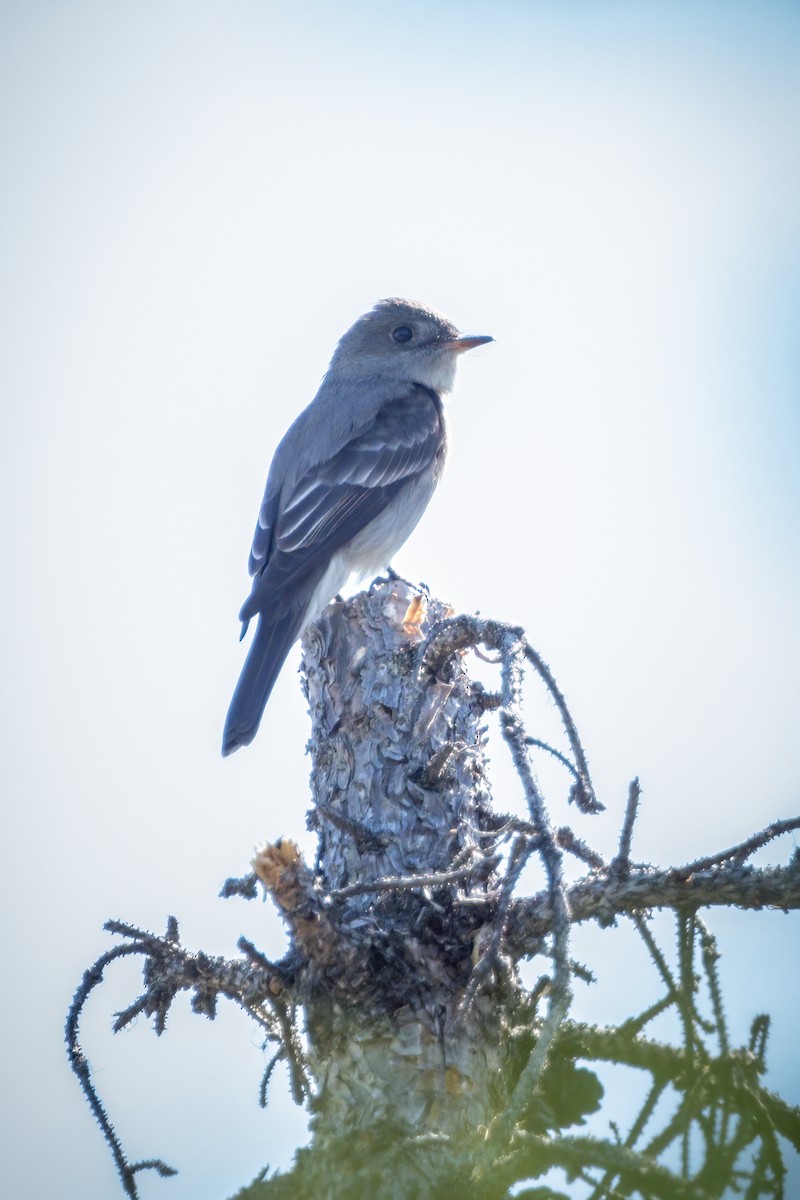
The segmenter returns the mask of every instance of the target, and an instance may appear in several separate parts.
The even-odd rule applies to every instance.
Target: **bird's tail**
[[[255,736],[271,692],[290,649],[302,629],[304,613],[302,609],[288,607],[277,615],[259,613],[258,625],[228,711],[223,737],[222,754],[226,756],[242,746],[250,743]]]

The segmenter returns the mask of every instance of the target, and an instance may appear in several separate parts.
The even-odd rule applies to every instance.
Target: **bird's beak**
[[[460,336],[452,340],[450,343],[451,348],[457,353],[459,353],[493,341],[493,337],[486,335],[476,335],[472,336]]]

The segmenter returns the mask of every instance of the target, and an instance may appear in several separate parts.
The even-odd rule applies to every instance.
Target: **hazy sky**
[[[242,659],[237,612],[247,590],[247,554],[271,452],[290,421],[312,396],[339,335],[381,295],[413,296],[441,309],[464,330],[497,338],[463,360],[451,410],[454,449],[443,486],[395,565],[462,609],[522,623],[568,693],[608,814],[578,832],[612,847],[629,777],[640,774],[646,800],[635,852],[646,861],[681,861],[739,840],[770,820],[798,813],[800,301],[800,6],[793,3],[500,2],[484,3],[53,3],[4,1],[0,6],[3,488],[3,779],[6,800],[4,958],[4,1180],[14,1198],[115,1196],[111,1162],[65,1063],[62,1018],[84,968],[111,943],[100,927],[111,916],[160,931],[175,912],[186,944],[226,954],[242,931],[276,955],[282,938],[271,906],[216,899],[221,879],[246,870],[254,842],[289,834],[308,848],[307,721],[291,656],[254,746],[223,762],[218,753],[223,719]],[[159,1155],[182,1170],[177,1180],[142,1179],[146,1200],[221,1200],[267,1163],[286,1165],[305,1125],[280,1091],[267,1115],[255,1106],[262,1061],[257,1036],[230,1010],[209,1026],[179,1002],[167,1035],[158,1042],[145,1022],[112,1040],[108,1018],[136,994],[136,971],[118,966],[87,1012],[84,1037],[99,1085],[131,1158]],[[734,1041],[742,1042],[755,1012],[773,1012],[772,1083],[798,1102],[796,917],[714,914]],[[581,1013],[607,1015],[632,974],[622,936],[616,957],[605,951],[607,999],[583,996]],[[509,808],[513,781],[497,746],[496,801]],[[570,818],[556,794],[554,819]]]

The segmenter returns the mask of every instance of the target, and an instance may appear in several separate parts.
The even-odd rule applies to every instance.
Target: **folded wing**
[[[409,397],[384,404],[370,423],[327,460],[298,478],[290,493],[266,493],[252,547],[249,567],[254,577],[252,593],[241,610],[241,620],[247,620],[305,579],[322,572],[332,556],[377,517],[405,485],[429,471],[444,445],[445,430],[439,397],[424,387],[417,387]]]

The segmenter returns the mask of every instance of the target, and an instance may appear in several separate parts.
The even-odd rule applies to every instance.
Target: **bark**
[[[525,999],[509,962],[465,1010],[463,1003],[497,877],[480,696],[457,658],[441,676],[420,673],[418,649],[435,623],[451,615],[441,603],[423,597],[396,581],[329,608],[307,634],[303,646],[306,689],[312,721],[312,826],[319,834],[319,854],[313,881],[317,896],[333,897],[314,906],[312,929],[298,930],[294,915],[288,915],[304,957],[302,980],[311,1072],[316,1081],[313,1127],[319,1172],[317,1196],[367,1195],[376,1158],[355,1151],[371,1144],[404,1146],[388,1178],[381,1166],[380,1195],[406,1198],[452,1187],[462,1139],[485,1127],[507,1102],[510,1017]],[[337,1158],[345,1151],[347,1175],[332,1176],[325,1148]],[[429,886],[402,887],[403,879],[426,876]],[[443,1139],[451,1139],[452,1152],[442,1154]],[[395,880],[375,893],[376,880]]]
[[[800,818],[775,823],[743,843],[681,867],[659,870],[630,860],[640,793],[632,782],[616,856],[609,862],[568,827],[553,828],[530,760],[531,749],[554,754],[571,776],[570,800],[585,815],[599,810],[578,732],[551,672],[517,627],[451,613],[450,609],[395,578],[325,610],[304,638],[304,683],[312,722],[310,827],[318,834],[318,857],[312,868],[288,839],[261,847],[249,876],[227,881],[222,894],[254,898],[260,882],[283,912],[291,949],[277,964],[240,938],[241,959],[227,960],[184,949],[173,917],[162,937],[116,921],[105,927],[126,940],[88,969],[67,1017],[67,1054],[114,1157],[126,1195],[137,1200],[140,1171],[171,1172],[160,1159],[130,1163],[94,1086],[78,1032],[81,1009],[111,963],[133,954],[144,958],[144,993],[115,1019],[116,1030],[143,1013],[161,1033],[176,995],[190,990],[193,1010],[212,1018],[220,995],[241,1005],[277,1050],[263,1080],[263,1099],[275,1061],[287,1061],[294,1098],[312,1109],[312,1142],[287,1174],[257,1181],[239,1195],[244,1200],[279,1198],[425,1200],[463,1195],[494,1200],[555,1165],[596,1183],[595,1196],[634,1194],[708,1200],[749,1179],[748,1195],[784,1196],[776,1131],[800,1148],[800,1114],[760,1086],[769,1018],[756,1018],[748,1045],[733,1050],[723,1011],[713,938],[696,915],[702,905],[800,907],[800,856],[786,866],[756,870],[748,862],[757,849],[800,827]],[[570,926],[587,918],[609,925],[621,914],[633,920],[663,984],[663,997],[615,1030],[568,1023],[571,974],[585,972],[569,956]],[[562,1135],[600,1105],[601,1084],[579,1061],[612,1061],[650,1073],[651,1090],[624,1143]],[[528,804],[527,820],[502,816],[491,805],[483,720],[493,708]],[[521,714],[524,670],[534,673],[549,693],[562,722],[566,752],[528,735]],[[665,905],[675,911],[679,967],[670,968],[646,921],[646,910]],[[469,678],[463,659],[481,645],[498,656],[500,688],[493,694]],[[679,1016],[682,1046],[669,1046],[641,1036],[670,1007]],[[532,898],[514,897],[521,870],[536,855],[548,886]],[[516,963],[537,953],[550,965],[530,992],[520,985]],[[667,1091],[678,1100],[655,1136],[647,1136],[657,1104]],[[583,878],[568,887],[562,865],[571,854],[588,868]],[[692,1129],[702,1131],[704,1156],[696,1170],[688,1167]],[[709,1013],[701,1016],[696,993],[703,979]],[[683,1163],[679,1174],[657,1157]]]

